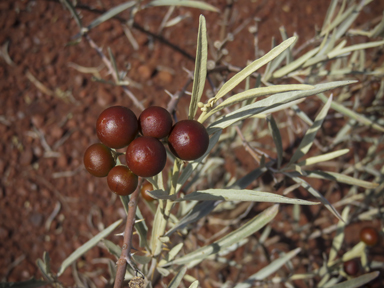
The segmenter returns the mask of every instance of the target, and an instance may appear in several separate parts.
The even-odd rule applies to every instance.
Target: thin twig
[[[124,279],[127,263],[134,269],[136,273],[142,273],[138,270],[133,262],[130,251],[131,251],[132,245],[133,228],[135,223],[136,210],[140,188],[143,179],[139,178],[138,186],[131,196],[128,206],[129,207],[128,212],[126,224],[124,232],[124,240],[123,244],[120,258],[117,263],[118,266],[115,279],[114,288],[122,288],[123,286]]]
[[[84,34],[84,38],[87,40],[90,45],[99,55],[104,63],[107,67],[109,72],[113,77],[116,83],[118,83],[119,82],[118,75],[116,75],[115,71],[112,66],[112,64],[108,58],[103,53],[101,48],[97,46],[95,42],[90,38],[88,34]],[[121,86],[123,90],[133,102],[140,110],[144,110],[144,106],[142,104],[133,94],[126,86]]]

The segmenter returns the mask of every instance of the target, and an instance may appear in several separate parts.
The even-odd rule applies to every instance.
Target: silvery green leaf
[[[341,14],[338,15],[331,24],[326,27],[326,29],[322,29],[321,36],[324,36],[340,24],[352,14],[356,9],[356,5],[354,4],[355,5],[351,5],[346,11]],[[338,34],[337,40],[338,39],[345,33],[343,32],[345,32],[343,28]]]
[[[201,190],[188,194],[181,198],[176,199],[176,201],[190,201],[194,200],[201,201],[213,201],[217,200],[230,201],[251,201],[260,202],[281,203],[294,204],[309,205],[313,205],[320,204],[317,202],[312,202],[304,200],[285,197],[280,195],[268,192],[264,192],[244,189],[240,190],[236,189],[209,189],[207,190]]]
[[[319,50],[318,48],[314,48],[299,58],[295,60],[287,65],[281,68],[273,73],[273,78],[280,78],[299,68],[301,66],[308,60],[312,58]]]
[[[197,280],[193,282],[189,287],[190,288],[198,288],[199,284],[199,281]]]
[[[121,247],[114,243],[106,239],[103,239],[103,242],[107,249],[109,253],[110,253],[116,257],[118,259],[120,257],[121,253]]]
[[[283,52],[288,48],[295,42],[297,37],[294,36],[286,40],[271,50],[266,54],[253,62],[236,74],[224,84],[221,88],[217,93],[215,97],[217,100],[224,96],[234,88],[247,77],[266,64],[271,61]]]
[[[261,213],[242,226],[236,230],[228,234],[222,238],[209,245],[202,247],[190,253],[163,265],[164,266],[189,264],[190,262],[194,261],[194,262],[205,259],[211,255],[216,254],[228,247],[234,244],[251,235],[263,227],[273,219],[277,214],[279,205],[274,205],[271,207],[266,209]]]
[[[331,104],[332,100],[332,96],[331,96],[318,115],[315,120],[312,126],[308,129],[303,138],[299,146],[291,158],[288,165],[295,163],[298,160],[302,157],[307,154],[312,145],[318,130],[319,130],[327,114]]]
[[[150,2],[147,6],[147,7],[156,6],[181,6],[205,10],[209,11],[218,12],[220,11],[215,7],[202,1],[181,0],[155,0]]]
[[[377,277],[380,273],[381,272],[375,271],[349,280],[343,282],[332,286],[332,288],[356,288],[361,287],[365,284],[368,283]]]
[[[245,288],[254,287],[254,282],[260,280],[264,280],[269,276],[274,273],[294,257],[301,251],[301,248],[297,248],[287,253],[283,256],[271,262],[270,264],[263,268],[243,282],[236,285],[234,288]]]
[[[186,273],[187,267],[185,266],[181,268],[171,281],[169,285],[168,284],[168,288],[178,288],[180,283],[181,282],[183,278],[185,273]]]
[[[45,264],[41,259],[37,259],[36,261],[36,265],[37,265],[40,271],[44,278],[48,280],[49,281],[54,281],[54,279],[48,274],[50,273],[46,270],[46,266]]]
[[[371,189],[376,188],[379,184],[358,179],[353,177],[338,173],[334,172],[324,171],[304,171],[307,173],[307,177],[315,178],[320,179],[324,179],[331,180],[351,185],[355,185],[369,189]]]
[[[150,247],[152,254],[152,255],[156,256],[160,254],[162,249],[162,243],[159,239],[164,233],[166,225],[166,221],[167,222],[163,213],[161,205],[158,205],[155,215],[154,219],[152,232],[150,242]]]
[[[372,48],[384,45],[384,41],[378,41],[374,42],[371,42],[358,44],[349,46],[342,49],[334,50],[333,50],[327,54],[328,58],[331,59],[341,55],[345,54],[358,50]]]
[[[331,108],[341,113],[346,116],[351,118],[363,124],[373,128],[379,131],[384,132],[384,127],[381,126],[371,120],[360,114],[353,111],[339,103],[333,101],[331,105]],[[327,97],[321,93],[317,95],[323,102],[327,102]]]
[[[249,105],[236,110],[223,116],[208,126],[207,130],[209,134],[211,134],[218,130],[224,129],[241,120],[245,119],[249,117],[269,110],[290,102],[296,100],[320,93],[329,90],[339,87],[351,84],[357,81],[346,80],[348,81],[337,81],[333,82],[314,85],[314,89],[309,90],[278,93]]]
[[[162,276],[167,277],[170,273],[171,272],[167,269],[157,266],[156,269]]]
[[[141,212],[139,207],[137,205],[136,210],[136,219],[141,219],[144,221],[136,222],[135,224],[135,228],[139,236],[139,243],[140,247],[146,247],[147,245],[147,238],[148,228],[145,222],[145,220]]]
[[[210,117],[210,116],[227,107],[241,102],[245,100],[248,100],[263,96],[268,95],[290,91],[301,90],[309,90],[314,88],[310,85],[300,84],[289,84],[287,85],[277,85],[265,87],[250,89],[234,95],[228,98],[208,112],[201,120],[203,122]]]
[[[93,247],[101,240],[105,237],[109,235],[117,226],[119,226],[122,221],[123,220],[118,220],[92,238],[84,244],[75,250],[68,258],[64,260],[58,271],[57,275],[60,276],[64,271],[69,266],[80,257],[90,249]]]
[[[333,207],[329,201],[308,183],[304,180],[298,177],[295,177],[294,173],[283,173],[289,177],[297,183],[298,183],[309,192],[325,205],[325,207],[335,215],[339,220],[343,221],[342,217],[341,216],[337,210]]]
[[[197,111],[198,106],[197,105],[201,98],[203,92],[206,79],[207,69],[207,63],[208,51],[207,46],[206,23],[204,15],[200,15],[199,22],[199,27],[198,31],[197,44],[195,64],[194,76],[193,83],[192,92],[189,109],[188,119],[192,120],[195,116]]]
[[[78,14],[75,9],[76,8],[72,5],[71,1],[67,0],[60,0],[67,8],[71,13],[80,29],[82,28],[82,22]]]
[[[339,221],[337,225],[336,235],[335,236],[332,242],[331,249],[329,255],[328,263],[331,263],[336,257],[342,245],[344,238],[344,229],[348,221],[348,217],[350,210],[350,206],[346,206],[343,210],[342,214],[342,218],[346,221]]]
[[[317,156],[310,157],[296,164],[300,166],[305,166],[312,165],[317,163],[324,162],[328,161],[337,157],[339,157],[349,152],[349,149],[344,149],[340,150],[332,152]]]
[[[136,4],[136,1],[129,1],[124,3],[123,3],[109,10],[97,18],[88,25],[87,28],[89,30],[112,18],[125,10],[126,10],[132,7]]]

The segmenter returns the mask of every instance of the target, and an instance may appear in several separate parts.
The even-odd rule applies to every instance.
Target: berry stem
[[[115,279],[114,288],[122,288],[123,286],[124,278],[126,270],[127,263],[131,265],[135,272],[141,274],[140,270],[135,266],[130,252],[131,250],[132,244],[133,228],[135,223],[136,209],[138,201],[138,197],[140,193],[140,189],[142,181],[142,177],[139,177],[139,182],[138,186],[135,191],[131,195],[130,200],[128,204],[128,211],[126,224],[124,232],[124,239],[122,248],[121,255],[117,263],[117,270]]]

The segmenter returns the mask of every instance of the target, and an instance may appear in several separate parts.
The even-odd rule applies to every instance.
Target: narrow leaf
[[[60,0],[67,8],[71,13],[80,29],[82,28],[82,23],[80,18],[78,14],[75,9],[76,8],[72,5],[71,1],[67,0]]]
[[[199,281],[197,280],[193,282],[189,287],[190,288],[198,288],[199,284]]]
[[[325,205],[325,207],[335,215],[339,220],[343,221],[342,217],[341,216],[338,211],[334,208],[328,200],[315,189],[309,185],[306,181],[298,177],[296,177],[293,175],[292,174],[294,173],[285,173],[285,174],[297,183],[298,183],[315,197]]]
[[[358,277],[353,279],[349,280],[343,282],[332,286],[332,288],[356,288],[360,287],[365,284],[368,283],[377,277],[381,273],[377,271],[376,271]]]
[[[305,63],[307,60],[312,58],[319,50],[320,49],[316,48],[312,50],[311,50],[299,58],[285,66],[273,73],[273,77],[276,78],[280,78],[286,75],[295,70]]]
[[[123,3],[109,10],[108,11],[97,18],[88,25],[87,28],[89,30],[112,18],[125,10],[130,8],[134,6],[136,3],[136,1],[130,1]]]
[[[344,228],[345,228],[350,210],[350,206],[348,206],[343,209],[342,215],[342,219],[343,217],[344,221],[339,221],[337,225],[336,234],[332,242],[331,249],[329,255],[328,263],[331,263],[336,257],[342,245],[344,238]]]
[[[308,158],[298,163],[297,165],[301,166],[305,166],[312,165],[317,163],[329,161],[330,160],[341,156],[349,152],[349,149],[344,149],[340,150],[328,153],[321,155]]]
[[[229,92],[247,77],[266,64],[271,61],[283,52],[292,45],[295,41],[297,37],[294,36],[281,43],[281,44],[271,50],[264,56],[256,60],[235,75],[225,83],[217,93],[215,97],[217,99],[219,99],[225,95]]]
[[[174,277],[171,281],[169,285],[168,284],[168,288],[178,288],[183,278],[185,273],[186,273],[187,267],[185,266],[184,265]]]
[[[298,99],[307,97],[313,95],[342,86],[348,85],[353,83],[357,81],[352,81],[339,81],[314,85],[314,89],[309,90],[288,92],[281,93],[275,94],[265,99],[263,99],[252,104],[241,108],[226,115],[220,118],[208,126],[207,130],[210,135],[219,129],[223,129],[241,120],[245,119],[249,117],[269,110]]]
[[[268,120],[268,125],[269,129],[271,132],[273,139],[277,152],[277,156],[278,162],[277,160],[278,168],[279,169],[280,169],[282,161],[283,155],[283,147],[281,135],[278,127],[277,124],[272,115],[271,115],[267,118]]]
[[[338,173],[334,172],[324,171],[305,171],[308,177],[320,179],[324,179],[331,180],[351,185],[355,185],[369,189],[371,189],[375,188],[380,184],[357,179],[353,177]]]
[[[327,55],[329,59],[331,59],[344,54],[352,52],[358,50],[372,48],[384,45],[384,41],[377,41],[375,42],[363,43],[349,46],[342,49],[334,50],[328,53]]]
[[[238,284],[233,288],[243,288],[254,287],[254,282],[264,280],[269,276],[274,273],[294,257],[301,251],[301,248],[297,248],[285,254],[284,256],[277,259],[272,262],[267,266],[263,268],[243,282]]]
[[[371,120],[362,115],[355,112],[345,107],[341,104],[334,101],[333,101],[331,105],[331,108],[341,113],[346,116],[351,118],[363,124],[371,127],[382,132],[384,132],[384,127],[381,126],[375,123]],[[322,94],[318,94],[320,95],[316,95],[324,102],[328,100],[326,96]]]
[[[304,200],[298,199],[289,198],[273,193],[242,189],[243,190],[231,189],[210,189],[206,190],[201,190],[188,194],[185,196],[176,200],[176,202],[183,201],[211,201],[215,200],[234,201],[249,201],[262,202],[279,203],[294,204],[309,205],[313,205],[320,204],[317,202],[312,202]]]
[[[166,220],[164,215],[162,209],[161,205],[158,205],[155,215],[153,225],[152,233],[150,243],[150,247],[152,254],[152,255],[156,256],[160,254],[162,245],[161,240],[160,242],[159,237],[163,236],[164,231],[166,226]]]
[[[332,100],[332,96],[331,96],[318,115],[315,120],[313,124],[308,130],[302,140],[299,146],[290,160],[288,165],[294,163],[302,157],[307,154],[312,145],[318,130],[319,130],[327,114],[331,104]]]
[[[224,249],[234,244],[251,235],[262,228],[268,223],[277,215],[278,211],[278,205],[273,205],[273,206],[264,210],[264,211],[236,230],[228,234],[222,238],[209,245],[200,248],[184,256],[173,261],[167,263],[162,266],[179,265],[187,264],[193,261],[205,259],[211,255],[218,253]]]
[[[117,226],[119,226],[122,221],[123,220],[118,220],[107,228],[99,233],[84,244],[75,250],[68,258],[64,260],[57,274],[59,276],[63,273],[66,268],[68,267],[75,261],[90,249],[93,247],[101,240],[105,237],[109,235]]]
[[[199,25],[197,41],[196,57],[195,62],[194,78],[191,99],[189,109],[188,118],[192,120],[195,116],[197,111],[198,106],[197,105],[201,98],[204,88],[206,78],[207,70],[207,63],[208,51],[207,47],[206,22],[204,15],[200,15],[199,21]]]
[[[147,7],[156,6],[181,6],[193,8],[216,12],[219,12],[219,9],[209,4],[205,3],[201,1],[197,1],[179,0],[154,0],[149,3]]]
[[[207,113],[202,120],[203,123],[207,119],[212,115],[225,108],[231,105],[233,105],[246,100],[254,99],[254,98],[272,94],[298,90],[309,90],[314,88],[312,85],[298,84],[287,85],[277,85],[265,87],[256,88],[247,90],[232,96],[225,100]]]

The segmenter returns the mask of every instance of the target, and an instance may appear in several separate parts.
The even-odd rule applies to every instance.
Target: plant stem
[[[133,269],[137,272],[138,269],[135,266],[132,260],[130,251],[131,251],[132,244],[133,228],[135,223],[136,209],[138,201],[138,196],[139,196],[142,180],[143,179],[139,178],[138,186],[131,196],[130,200],[128,204],[128,212],[126,224],[124,234],[124,239],[120,258],[117,263],[117,270],[115,279],[114,288],[122,288],[123,286],[124,278],[126,270],[127,262],[129,262]]]

